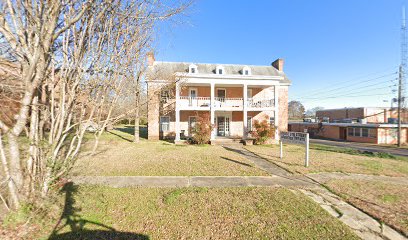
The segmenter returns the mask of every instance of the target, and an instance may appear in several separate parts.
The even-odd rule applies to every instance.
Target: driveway
[[[392,147],[383,146],[372,144],[365,143],[349,142],[336,141],[321,139],[310,139],[311,143],[338,147],[349,148],[358,150],[363,151],[379,152],[383,152],[395,155],[401,156],[408,157],[408,149]]]

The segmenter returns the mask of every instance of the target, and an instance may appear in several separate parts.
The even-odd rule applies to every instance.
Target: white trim
[[[244,66],[242,70],[242,75],[247,76],[251,75],[251,68],[247,66]],[[245,74],[246,71],[248,71],[248,74]]]
[[[198,69],[197,65],[194,64],[190,64],[189,67],[189,72],[190,74],[197,74],[198,73]],[[195,72],[193,73],[192,70],[193,69],[195,69]]]
[[[225,73],[225,68],[223,66],[219,65],[217,65],[216,68],[216,75],[224,75]],[[220,69],[222,73],[219,73],[219,71]]]

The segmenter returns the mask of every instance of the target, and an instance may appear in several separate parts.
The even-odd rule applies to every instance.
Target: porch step
[[[211,145],[216,145],[233,144],[242,144],[242,139],[236,138],[232,139],[228,138],[223,138],[219,139],[211,140]]]

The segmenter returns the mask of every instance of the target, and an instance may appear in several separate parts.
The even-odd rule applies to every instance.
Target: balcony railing
[[[196,97],[180,96],[180,99],[178,103],[181,108],[190,108],[211,107],[211,97]],[[244,103],[243,98],[231,98],[215,97],[213,105],[216,108],[236,108],[242,109]],[[274,99],[256,99],[248,98],[247,103],[247,107],[252,108],[265,108],[274,107]]]
[[[265,108],[274,107],[275,103],[274,99],[258,99],[248,98],[247,105],[248,107],[253,108]]]

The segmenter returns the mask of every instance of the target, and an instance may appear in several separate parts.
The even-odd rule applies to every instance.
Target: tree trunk
[[[38,102],[38,96],[33,97],[33,102],[31,110],[30,128],[29,135],[30,146],[29,147],[29,157],[27,161],[27,172],[28,170],[27,182],[25,191],[28,196],[33,189],[33,185],[35,180],[34,178],[35,176],[34,172],[38,158],[38,119],[39,115]]]
[[[138,143],[140,142],[139,129],[139,122],[140,118],[139,113],[139,90],[138,86],[135,87],[137,87],[135,99],[135,115],[134,132],[134,143]]]
[[[0,155],[4,171],[6,179],[7,179],[9,192],[11,199],[13,208],[17,210],[20,206],[20,204],[17,187],[11,176],[6,157],[3,145],[1,131],[0,133]]]
[[[11,132],[9,132],[8,134],[7,132],[8,145],[9,143],[10,163],[9,167],[10,173],[11,181],[13,181],[17,187],[18,190],[21,190],[23,185],[23,177],[20,159],[20,155],[19,144],[16,136]]]

